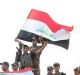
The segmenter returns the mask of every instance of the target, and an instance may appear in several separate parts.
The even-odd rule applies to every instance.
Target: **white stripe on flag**
[[[49,27],[44,23],[40,21],[32,19],[27,19],[24,24],[21,30],[24,30],[35,34],[40,35],[52,41],[66,40],[69,39],[70,33],[67,31],[63,29],[60,30],[56,32],[55,33],[51,31]]]

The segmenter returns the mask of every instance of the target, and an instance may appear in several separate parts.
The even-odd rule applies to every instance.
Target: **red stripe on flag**
[[[27,68],[20,70],[16,71],[12,71],[0,72],[1,73],[20,73],[32,71],[32,68]]]
[[[49,13],[43,12],[38,10],[32,9],[27,18],[28,19],[32,19],[40,21],[46,23],[44,24],[48,24],[46,25],[53,31],[51,32],[56,32],[61,29],[64,29],[70,32],[71,31],[73,30],[73,27],[65,26],[57,23],[53,20],[52,19],[48,14]]]

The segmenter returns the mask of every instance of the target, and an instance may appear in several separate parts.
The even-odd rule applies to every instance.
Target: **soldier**
[[[53,74],[56,75],[67,75],[64,73],[59,71],[60,69],[60,64],[58,63],[54,63],[53,65],[55,73]]]
[[[48,66],[47,69],[47,75],[53,75],[53,67],[52,66]]]
[[[18,63],[13,63],[12,66],[12,70],[14,71],[18,71],[19,66]]]
[[[15,42],[18,42],[19,46],[19,47],[20,48],[16,47],[17,50],[15,59],[15,63],[19,63],[20,65],[20,61],[22,53],[22,48],[24,45],[21,41],[17,40],[17,39],[16,37]],[[19,64],[18,68],[19,66],[19,69],[21,69]]]
[[[31,55],[32,54],[28,53],[30,49],[29,48],[27,45],[24,45],[22,50],[23,52],[22,56],[21,54],[20,65],[21,70],[22,69],[32,67],[32,60]]]
[[[3,62],[2,65],[2,69],[4,72],[8,72],[9,70],[9,63],[7,62]]]
[[[79,75],[80,75],[80,65],[78,69],[79,71]]]
[[[19,68],[19,69],[23,69],[27,67],[32,67],[32,61],[31,54],[27,52],[30,50],[29,46],[25,45],[21,42],[19,40],[15,39],[15,41],[19,43],[19,48],[17,48],[18,52],[17,50],[16,55],[15,62],[16,62],[20,63]],[[23,53],[23,54],[22,55],[22,53]]]
[[[16,39],[15,42],[16,40],[19,44],[19,49],[17,46],[16,48],[17,50],[15,59],[15,63],[19,63],[21,58],[22,52],[22,48],[24,44],[23,44],[19,41]]]
[[[30,50],[31,50],[32,63],[34,65],[32,66],[34,70],[33,69],[34,75],[40,75],[40,70],[39,66],[40,62],[40,56],[43,50],[47,44],[48,43],[44,41],[42,37],[39,37],[39,41],[43,44],[41,46],[37,46],[37,41],[35,37],[33,37],[32,40],[32,46]]]
[[[74,75],[79,75],[79,68],[77,66],[74,70]]]

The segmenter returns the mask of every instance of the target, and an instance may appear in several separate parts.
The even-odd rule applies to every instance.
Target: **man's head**
[[[35,37],[33,37],[32,40],[32,44],[33,46],[37,46],[37,41]]]
[[[24,45],[22,51],[23,49],[23,53],[27,53],[29,51],[29,47],[26,45]]]
[[[78,69],[79,71],[79,75],[80,73],[80,65]]]
[[[58,63],[54,63],[53,65],[55,72],[59,72],[60,66],[60,64]]]
[[[53,70],[53,67],[52,66],[48,66],[47,69],[48,74],[52,74]]]
[[[19,67],[18,63],[13,63],[12,66],[13,71],[17,71]]]
[[[79,75],[79,70],[77,66],[74,70],[74,74],[77,75]]]
[[[9,71],[9,63],[7,62],[3,62],[2,65],[2,70],[5,71]]]

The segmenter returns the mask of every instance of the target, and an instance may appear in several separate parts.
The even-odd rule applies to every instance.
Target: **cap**
[[[14,64],[10,64],[13,66],[18,66],[18,63],[12,63]]]
[[[53,70],[53,67],[52,66],[48,66],[47,69],[48,70]]]
[[[5,65],[9,67],[9,63],[7,62],[3,62],[2,65]]]
[[[24,48],[26,47],[29,48],[29,46],[25,45],[23,45],[23,49]]]

